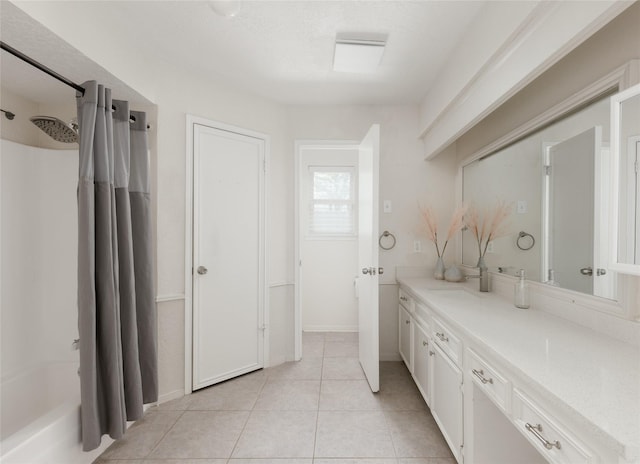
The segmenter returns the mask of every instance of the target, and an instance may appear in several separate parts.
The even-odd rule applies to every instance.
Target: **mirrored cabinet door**
[[[611,139],[613,160],[612,173],[612,182],[614,197],[611,222],[613,228],[612,232],[611,249],[612,268],[622,273],[640,275],[640,179],[639,175],[640,167],[640,83],[627,89],[611,97]]]

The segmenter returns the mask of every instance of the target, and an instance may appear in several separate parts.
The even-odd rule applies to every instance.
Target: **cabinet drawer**
[[[468,373],[473,380],[474,384],[480,388],[504,412],[508,414],[510,407],[510,382],[503,376],[499,372],[495,367],[490,364],[471,349],[468,349],[469,359]]]
[[[433,339],[458,367],[461,365],[462,351],[462,344],[460,339],[454,335],[452,331],[448,328],[440,321],[434,317],[432,324],[433,328]]]
[[[594,459],[592,453],[552,416],[540,408],[520,390],[514,388],[513,397],[513,418],[518,428],[524,435],[547,460],[553,463],[593,463]]]
[[[399,301],[402,306],[409,311],[410,314],[413,314],[414,310],[414,306],[415,304],[413,298],[410,297],[409,294],[402,289],[400,289],[399,292]]]

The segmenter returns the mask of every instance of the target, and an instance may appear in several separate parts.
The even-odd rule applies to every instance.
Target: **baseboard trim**
[[[160,394],[158,400],[158,404],[162,404],[172,400],[180,398],[184,396],[185,394],[184,390],[175,390],[161,395]]]
[[[399,353],[397,352],[393,352],[389,353],[380,353],[379,358],[380,361],[400,361],[402,360]]]
[[[338,325],[340,326],[322,325],[316,326],[304,326],[302,330],[305,332],[358,332],[359,330],[357,325],[350,326]]]

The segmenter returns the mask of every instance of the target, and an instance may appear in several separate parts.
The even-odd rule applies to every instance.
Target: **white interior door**
[[[199,389],[250,371],[263,367],[264,308],[264,180],[265,140],[259,138],[195,123],[194,131],[193,260],[193,389]]]
[[[379,311],[378,276],[380,271],[378,257],[378,231],[379,153],[380,131],[379,125],[373,125],[362,141],[359,147],[359,227],[358,232],[359,248],[358,259],[359,277],[357,281],[358,288],[359,338],[359,360],[372,391],[379,392]]]

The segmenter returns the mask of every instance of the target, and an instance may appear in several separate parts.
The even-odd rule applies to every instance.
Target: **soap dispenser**
[[[525,273],[524,269],[520,269],[519,274],[519,281],[515,284],[514,299],[514,303],[517,308],[526,309],[530,307],[529,296],[529,289],[525,279]]]

